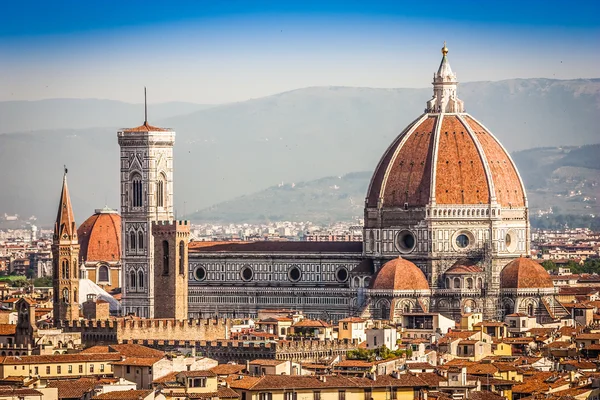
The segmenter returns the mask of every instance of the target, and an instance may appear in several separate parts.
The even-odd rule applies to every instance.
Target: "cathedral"
[[[122,296],[121,313],[150,318],[254,317],[260,309],[282,308],[302,311],[309,317],[335,321],[350,316],[372,317],[399,321],[405,313],[438,312],[456,320],[463,312],[483,312],[485,319],[502,319],[506,314],[525,313],[537,317],[539,322],[552,322],[567,314],[555,297],[557,292],[547,272],[536,262],[530,259],[530,229],[525,188],[514,163],[502,145],[484,125],[466,112],[464,104],[458,97],[458,82],[447,57],[448,50],[444,44],[440,66],[433,76],[433,97],[426,103],[425,112],[408,125],[387,148],[373,174],[365,199],[363,242],[190,242],[188,221],[175,221],[173,217],[173,162],[174,130],[151,126],[146,119],[142,126],[119,130],[121,199],[120,241],[109,249],[120,248],[119,277]],[[76,263],[78,251],[74,221],[64,225],[57,219],[56,248],[72,248],[69,256]],[[114,286],[109,263],[91,260],[87,268]],[[70,307],[61,307],[59,318],[73,318],[74,310]],[[69,284],[69,279],[56,280],[58,297]]]

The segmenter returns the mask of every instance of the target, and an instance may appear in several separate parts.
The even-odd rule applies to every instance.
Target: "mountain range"
[[[345,176],[350,171],[372,171],[385,149],[407,124],[420,114],[431,95],[431,89],[383,89],[340,87],[313,87],[231,104],[210,106],[185,103],[179,107],[172,104],[158,105],[149,108],[150,122],[155,125],[173,127],[177,132],[174,154],[176,211],[178,215],[191,214],[217,204],[270,187],[310,181],[327,176]],[[69,184],[78,223],[104,205],[119,208],[119,151],[115,133],[119,127],[140,125],[143,120],[143,106],[108,101],[102,113],[94,100],[70,100],[68,108],[63,100],[49,100],[36,104],[25,102],[0,102],[0,109],[11,109],[0,114],[0,168],[5,172],[0,178],[0,213],[36,214],[41,225],[51,223],[56,211],[63,165],[69,166]],[[459,91],[468,111],[486,125],[511,152],[537,147],[576,146],[597,143],[600,123],[600,79],[562,80],[537,79],[518,79],[495,82],[478,82],[461,84]],[[357,201],[361,209],[364,192]]]

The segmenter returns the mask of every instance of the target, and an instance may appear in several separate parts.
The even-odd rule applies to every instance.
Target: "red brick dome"
[[[385,152],[373,175],[366,198],[368,208],[382,207],[387,208],[420,208],[430,204],[443,205],[461,205],[498,204],[504,207],[526,207],[526,197],[524,187],[514,164],[507,152],[489,130],[464,111],[464,104],[457,96],[458,83],[447,59],[448,50],[445,46],[442,50],[443,58],[438,71],[434,74],[433,97],[427,104],[425,112],[402,131]]]
[[[526,203],[524,188],[515,166],[508,154],[493,135],[473,118],[467,114],[424,114],[411,124],[401,133],[387,150],[374,173],[367,196],[367,207],[377,207],[380,198],[384,207],[404,207],[405,202],[410,207],[424,207],[434,198],[437,204],[457,204],[461,205],[489,204],[493,201],[505,207],[524,207]]]
[[[84,261],[119,261],[121,254],[121,217],[116,211],[108,209],[96,210],[95,214],[89,217],[84,223],[80,225],[77,231],[80,245],[80,255]]]
[[[371,289],[386,290],[429,290],[430,288],[427,280],[423,272],[414,263],[399,257],[384,264],[382,268],[378,272],[371,284]]]
[[[554,287],[552,280],[546,270],[538,263],[528,258],[521,257],[512,261],[505,266],[501,272],[500,277],[500,282],[501,288],[512,289],[547,288],[551,288]]]

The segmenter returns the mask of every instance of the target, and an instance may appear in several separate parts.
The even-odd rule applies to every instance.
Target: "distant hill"
[[[36,101],[6,101],[0,102],[0,133],[28,132],[42,130],[95,128],[100,127],[127,127],[139,125],[144,118],[144,104],[132,104],[110,100],[88,99],[49,99]],[[162,119],[210,108],[212,106],[181,102],[168,102],[170,103],[148,104],[148,115],[154,120]]]
[[[264,190],[215,205],[188,216],[193,222],[226,222],[253,223],[282,220],[319,222],[323,223],[362,217],[365,197],[372,173],[367,171],[347,174],[339,177],[328,177],[311,181],[273,186]],[[553,207],[554,211],[569,214],[587,214],[600,212],[600,204],[598,200],[600,183],[600,166],[597,155],[600,151],[600,144],[580,147],[538,148],[514,153],[513,157],[519,169],[526,186],[531,213]]]
[[[287,92],[267,97],[190,112],[186,107],[176,108],[178,115],[161,119],[158,111],[150,109],[150,123],[176,128],[174,188],[178,215],[186,214],[284,182],[288,184],[310,181],[327,176],[340,176],[350,171],[372,171],[386,148],[408,123],[422,113],[425,103],[431,96],[431,89],[383,89],[336,87],[314,87]],[[140,105],[127,105],[122,110],[80,120],[73,115],[61,117],[56,123],[41,125],[47,130],[24,133],[0,135],[0,167],[5,173],[0,176],[0,214],[35,214],[44,225],[54,218],[63,164],[68,164],[75,212],[79,222],[104,205],[119,207],[119,154],[115,128],[140,124],[143,110]],[[600,123],[600,79],[577,80],[520,79],[497,82],[461,83],[459,95],[465,102],[467,110],[486,125],[511,152],[539,146],[581,145],[597,143]],[[29,111],[18,114],[22,125],[12,125],[14,130],[24,132],[33,121],[39,126],[47,118]],[[49,129],[64,120],[72,124],[87,124],[85,129]],[[77,107],[63,106],[54,111],[58,115],[77,114]],[[89,129],[100,121],[110,127]],[[4,120],[0,116],[0,132],[6,132]],[[357,201],[362,206],[364,192]]]

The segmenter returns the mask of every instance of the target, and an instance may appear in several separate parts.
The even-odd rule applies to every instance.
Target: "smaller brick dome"
[[[501,288],[512,289],[546,288],[550,288],[554,287],[552,280],[546,270],[538,263],[528,258],[519,257],[506,265],[501,272],[500,277],[500,282]]]
[[[96,210],[95,214],[91,216],[79,227],[77,231],[80,247],[80,255],[84,261],[103,261],[108,262],[115,261],[119,261],[121,256],[121,217],[116,211],[107,208]]]
[[[414,263],[399,257],[384,264],[382,268],[378,272],[371,284],[371,289],[386,290],[429,290],[430,288],[427,280],[423,272]]]
[[[473,263],[467,260],[468,261],[458,261],[454,264],[447,270],[446,270],[445,274],[455,274],[459,275],[466,274],[481,273],[484,271],[480,267]]]

